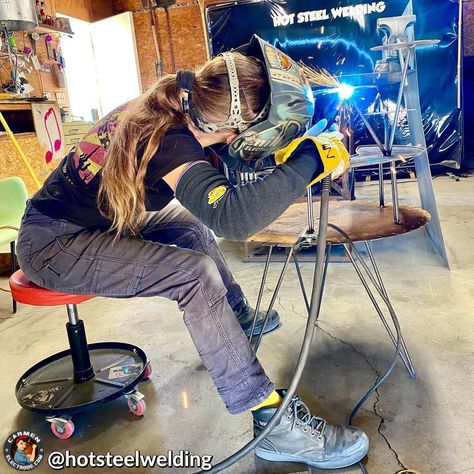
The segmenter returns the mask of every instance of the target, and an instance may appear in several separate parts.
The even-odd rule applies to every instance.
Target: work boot
[[[323,419],[312,415],[308,407],[298,396],[294,396],[290,404],[282,416],[280,421],[255,449],[255,454],[259,457],[271,461],[293,462],[305,464],[320,469],[338,469],[353,465],[362,459],[368,451],[369,443],[367,435],[358,428],[351,426],[332,426]],[[264,408],[252,412],[254,423],[254,436],[258,435],[276,411],[276,408]],[[281,396],[285,396],[285,391],[277,391]]]
[[[250,307],[246,299],[244,299],[233,308],[234,313],[246,335],[248,338],[250,336],[255,310]],[[267,320],[264,331],[265,334],[274,330],[280,325],[280,318],[277,312],[272,309]],[[258,314],[253,336],[259,336],[262,331],[263,323],[266,312],[259,311]]]

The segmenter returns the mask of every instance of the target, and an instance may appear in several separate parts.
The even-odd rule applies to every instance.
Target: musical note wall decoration
[[[46,163],[56,167],[56,164],[52,162],[63,158],[64,154],[63,145],[64,147],[64,138],[60,121],[59,109],[57,104],[32,104],[33,115],[37,137],[44,154],[43,156]]]

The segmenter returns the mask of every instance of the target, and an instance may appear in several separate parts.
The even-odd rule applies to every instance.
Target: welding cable
[[[391,304],[383,290],[375,279],[366,263],[364,261],[362,256],[356,247],[353,241],[346,232],[336,225],[329,223],[328,226],[335,230],[344,237],[351,250],[357,257],[369,278],[387,307],[391,316],[397,336],[395,346],[395,352],[390,365],[382,377],[377,379],[377,381],[357,404],[352,411],[348,419],[348,424],[351,425],[354,417],[367,400],[385,381],[392,372],[396,364],[401,351],[401,330],[399,322],[395,312]],[[349,258],[353,259],[353,257],[349,254]]]
[[[329,195],[331,184],[331,178],[328,176],[322,180],[322,189],[319,231],[318,238],[320,245],[317,246],[316,261],[313,282],[313,293],[311,303],[311,308],[306,327],[302,345],[294,374],[286,394],[274,415],[260,433],[252,440],[229,457],[214,466],[208,471],[201,471],[196,474],[213,473],[220,472],[230,467],[251,452],[273,429],[277,425],[291,401],[296,391],[306,364],[310,349],[317,321],[319,309],[318,301],[322,293],[322,278],[324,267],[324,262],[327,232],[328,214]]]
[[[361,460],[358,464],[362,473],[363,474],[368,474],[368,472],[365,466]]]
[[[385,373],[366,394],[356,406],[349,417],[350,425],[355,415],[371,394],[381,386],[394,369],[401,350],[401,329],[395,313],[390,303],[368,268],[349,236],[340,228],[332,224],[328,224],[328,201],[331,180],[328,176],[322,183],[322,191],[318,238],[318,242],[311,303],[311,310],[308,318],[302,345],[293,377],[280,406],[265,427],[256,437],[233,454],[213,467],[208,471],[201,471],[196,474],[202,474],[206,472],[215,473],[220,472],[230,467],[251,452],[271,431],[277,424],[294,396],[307,361],[319,313],[319,304],[317,304],[322,293],[322,277],[324,270],[324,261],[327,238],[327,228],[331,227],[344,236],[351,249],[358,257],[364,269],[389,310],[397,333],[395,354],[389,367]],[[359,466],[362,473],[367,474],[365,466],[360,461]]]

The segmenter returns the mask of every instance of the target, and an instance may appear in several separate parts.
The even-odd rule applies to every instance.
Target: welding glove
[[[294,140],[286,147],[275,152],[275,160],[277,164],[282,164],[292,157],[296,158],[303,149],[306,154],[310,153],[321,160],[324,170],[312,180],[308,187],[312,186],[330,174],[332,174],[332,178],[335,179],[343,174],[345,170],[349,167],[350,160],[350,156],[343,144],[340,137],[331,133],[320,133],[316,136],[306,135]],[[319,125],[317,123],[310,131]]]
[[[327,128],[328,124],[328,119],[322,119],[310,128],[303,136],[309,136],[316,137],[324,133],[329,133],[341,139],[343,138],[343,134],[339,131],[339,126],[337,123],[333,123],[329,128]]]
[[[242,173],[249,172],[255,172],[257,163],[252,160],[249,161],[230,156],[227,152],[227,145],[221,145],[220,149],[214,145],[211,148],[227,166],[228,168]],[[338,125],[334,122],[327,130],[328,123],[328,119],[322,119],[310,128],[305,134],[305,136],[311,136],[315,137],[324,132],[330,133],[342,138],[343,136],[339,131]],[[270,156],[258,161],[259,168],[261,168],[273,166],[273,160]]]

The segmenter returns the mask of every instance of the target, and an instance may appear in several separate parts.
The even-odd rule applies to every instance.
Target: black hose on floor
[[[261,432],[252,440],[232,455],[214,466],[208,471],[201,471],[197,474],[214,473],[220,472],[228,468],[237,462],[253,450],[272,430],[279,422],[281,418],[291,401],[296,391],[306,364],[310,349],[314,333],[319,311],[319,304],[317,304],[322,291],[322,278],[324,267],[324,261],[327,232],[329,195],[331,184],[331,179],[328,175],[322,182],[322,187],[320,217],[317,249],[315,269],[313,281],[313,288],[311,305],[311,309],[307,323],[300,353],[293,377],[286,394],[276,412]]]
[[[344,237],[352,252],[356,255],[369,278],[387,307],[393,322],[397,336],[394,355],[390,364],[383,376],[376,381],[376,382],[362,398],[353,409],[348,419],[348,425],[352,424],[352,420],[362,406],[367,400],[385,381],[394,369],[401,350],[401,330],[399,322],[395,312],[390,302],[382,290],[370,271],[362,256],[356,247],[354,243],[347,233],[338,226],[329,223],[328,226],[335,230]]]
[[[321,204],[316,261],[313,282],[313,288],[310,313],[308,319],[302,345],[293,377],[280,406],[262,431],[252,440],[232,455],[214,466],[208,471],[201,471],[196,474],[215,473],[220,472],[230,467],[251,452],[272,430],[277,424],[290,403],[296,391],[306,364],[320,310],[319,300],[323,291],[322,280],[324,269],[324,261],[327,238],[327,228],[331,227],[343,236],[351,249],[360,261],[369,278],[389,310],[397,335],[395,352],[391,364],[384,374],[369,390],[353,409],[348,420],[348,424],[352,423],[353,418],[361,407],[367,400],[385,381],[394,369],[401,350],[401,330],[398,320],[390,302],[371,273],[351,238],[339,227],[328,223],[328,211],[329,195],[331,182],[329,176],[322,181],[322,189]],[[357,463],[363,474],[367,474],[367,470],[362,462]]]

